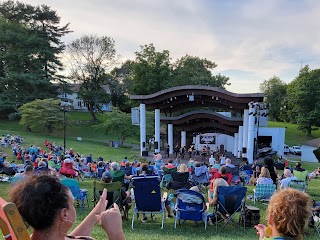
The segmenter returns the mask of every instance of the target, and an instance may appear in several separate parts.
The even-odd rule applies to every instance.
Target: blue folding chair
[[[86,189],[80,189],[79,182],[73,179],[66,178],[61,180],[61,183],[69,188],[75,200],[79,201],[80,208],[82,208],[86,206],[86,204],[89,208],[89,203],[87,195],[88,190]]]
[[[236,213],[244,211],[245,203],[245,198],[247,189],[246,187],[238,186],[231,186],[227,187],[223,186],[219,186],[217,192],[217,197],[218,197],[216,206],[215,206],[216,228],[216,232],[217,230],[218,220],[218,216],[222,216],[225,221],[224,222],[225,224],[219,229],[221,230],[224,226],[230,222],[234,222],[233,219]],[[245,218],[244,220],[244,229],[245,227]]]
[[[154,214],[162,214],[162,224],[161,229],[163,229],[165,217],[165,202],[167,195],[166,191],[163,195],[163,198],[161,198],[160,183],[157,175],[148,175],[144,176],[132,177],[135,200],[135,206],[133,211],[132,222],[132,229],[134,229],[134,218],[136,214],[142,213],[149,214],[147,213]]]
[[[195,222],[198,227],[198,221],[203,221],[205,224],[205,230],[207,226],[207,220],[206,207],[205,200],[202,194],[199,193],[195,191],[187,189],[180,189],[175,192],[175,193],[177,201],[176,202],[176,206],[175,208],[176,212],[176,216],[174,225],[175,229],[178,220],[180,225],[180,220],[185,220],[181,223],[183,224],[185,221],[190,220],[195,221]]]

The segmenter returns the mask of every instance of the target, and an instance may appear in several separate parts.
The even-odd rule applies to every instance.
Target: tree
[[[220,74],[215,76],[213,76],[211,71],[218,65],[216,63],[206,59],[201,59],[197,57],[186,55],[176,61],[174,65],[173,75],[172,86],[189,85],[201,85],[217,87],[225,89],[225,85],[231,85],[228,82],[229,78]]]
[[[288,89],[288,103],[290,111],[290,115],[291,121],[296,123],[299,125],[298,129],[306,132],[308,136],[312,136],[312,131],[317,130],[315,126],[319,126],[320,124],[320,69],[311,70],[308,65],[301,69],[298,76],[289,84]]]
[[[102,86],[105,80],[105,73],[116,64],[116,53],[114,39],[105,36],[99,37],[92,35],[86,35],[74,41],[69,45],[67,47],[69,58],[69,67],[71,71],[70,79],[81,84],[80,90],[78,93],[81,98],[87,106],[88,110],[90,113],[94,122],[98,120],[95,115],[95,110],[100,110],[101,104],[110,102],[110,96]]]
[[[44,129],[47,133],[51,134],[56,130],[62,129],[63,123],[63,113],[60,107],[60,100],[55,100],[51,98],[49,99],[42,99],[44,100],[37,99],[31,102],[26,103],[19,108],[19,110],[21,113],[21,117],[20,124],[26,127],[30,127],[33,130],[39,130]]]
[[[259,89],[264,93],[266,102],[270,103],[271,106],[269,110],[269,116],[271,120],[275,121],[284,120],[282,119],[281,118],[281,111],[285,111],[286,107],[285,103],[286,99],[286,92],[287,87],[286,83],[282,81],[279,77],[275,76],[274,76],[267,80],[264,80],[260,85]]]
[[[130,60],[125,61],[120,67],[115,67],[111,72],[109,77],[107,77],[107,82],[109,86],[111,93],[111,97],[112,105],[119,108],[122,111],[129,113],[133,104],[129,98],[129,92],[131,88],[133,82],[131,78],[132,68],[132,64],[133,66],[134,62]]]
[[[61,37],[68,33],[68,24],[59,28],[60,19],[55,11],[51,10],[48,6],[44,5],[36,7],[18,2],[8,1],[0,3],[0,96],[0,111],[5,111],[9,112],[16,111],[19,106],[36,98],[40,99],[57,96],[57,90],[51,81],[61,82],[62,77],[57,72],[62,69],[62,64],[58,56],[64,50],[65,46],[61,41]],[[22,94],[26,92],[29,94]]]
[[[113,111],[111,112],[106,113],[107,116],[105,121],[102,123],[96,126],[96,129],[105,131],[106,134],[114,134],[118,137],[119,146],[122,146],[127,137],[132,137],[137,135],[139,130],[138,126],[133,126],[131,120],[131,114],[120,111],[117,107],[113,107]]]
[[[132,67],[132,78],[133,84],[130,93],[134,94],[143,95],[151,94],[160,91],[169,87],[171,79],[171,73],[170,54],[168,50],[164,50],[161,52],[157,52],[153,44],[141,46],[141,51],[135,53],[136,57],[135,62]]]

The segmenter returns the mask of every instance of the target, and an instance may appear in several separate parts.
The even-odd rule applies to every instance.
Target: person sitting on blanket
[[[259,236],[259,240],[269,239],[270,240],[299,240],[304,238],[304,227],[306,224],[308,218],[311,214],[311,199],[307,194],[294,189],[288,188],[273,195],[270,200],[267,211],[267,217],[268,227],[262,224],[255,225],[255,227]]]

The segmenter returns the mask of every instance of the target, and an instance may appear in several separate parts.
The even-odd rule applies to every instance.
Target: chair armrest
[[[206,213],[208,211],[210,206],[209,203],[206,203]]]
[[[165,201],[167,198],[168,194],[169,193],[165,192],[164,191],[162,201]]]

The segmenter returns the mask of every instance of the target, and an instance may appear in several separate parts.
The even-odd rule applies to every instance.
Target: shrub
[[[19,112],[12,112],[14,113],[10,113],[8,116],[8,119],[11,120],[20,120],[21,118],[21,113]]]

